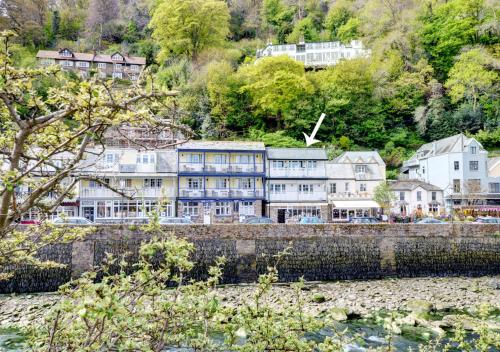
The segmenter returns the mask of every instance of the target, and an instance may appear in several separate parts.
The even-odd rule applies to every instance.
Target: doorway
[[[93,222],[94,222],[94,207],[83,207],[83,217],[84,217],[89,220]]]
[[[277,217],[278,223],[285,223],[286,219],[286,209],[278,209],[278,219]]]

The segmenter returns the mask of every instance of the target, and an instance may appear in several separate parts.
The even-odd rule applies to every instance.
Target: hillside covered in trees
[[[0,0],[0,28],[14,30],[18,35],[14,54],[19,65],[36,65],[34,57],[37,49],[66,47],[78,51],[122,52],[146,57],[158,84],[180,91],[179,107],[183,120],[195,129],[202,139],[255,139],[276,146],[304,146],[302,132],[310,133],[322,111],[327,116],[317,135],[333,156],[345,149],[379,149],[389,168],[395,168],[422,143],[461,132],[474,135],[490,150],[500,149],[499,84],[499,2],[492,0],[161,0]],[[349,60],[324,70],[306,70],[302,64],[286,57],[264,58],[255,65],[255,51],[268,43],[297,43],[302,37],[308,42],[317,41],[361,39],[372,52],[371,58]]]

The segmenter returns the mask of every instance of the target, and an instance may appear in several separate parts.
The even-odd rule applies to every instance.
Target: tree
[[[495,97],[498,93],[498,89],[499,74],[494,70],[487,67],[494,67],[494,59],[483,49],[479,48],[475,48],[460,55],[457,61],[451,69],[449,73],[449,77],[444,86],[448,89],[448,93],[454,103],[465,101],[472,106],[473,111],[478,110],[479,103]]]
[[[336,1],[329,11],[326,17],[324,27],[329,32],[331,40],[339,40],[338,31],[341,26],[345,25],[352,15],[352,13],[350,10],[350,5],[348,1]]]
[[[350,18],[347,22],[338,28],[337,35],[340,41],[345,42],[343,43],[348,43],[352,40],[357,39],[360,37],[359,26],[360,28],[360,20],[357,18]]]
[[[48,0],[10,0],[6,1],[0,1],[0,17],[4,17],[6,20],[6,28],[0,28],[1,31],[6,29],[14,31],[23,44],[33,46],[31,45],[38,46],[45,44],[46,38],[43,30],[48,12]]]
[[[307,17],[297,22],[293,30],[287,37],[287,42],[292,43],[297,43],[302,39],[308,42],[312,42],[319,41],[319,36],[318,32],[315,27],[315,25],[311,17]]]
[[[122,33],[117,28],[120,10],[118,0],[90,0],[90,4],[87,13],[86,25],[88,33],[92,39],[99,48],[102,47],[101,40],[114,41],[118,35],[119,38]]]
[[[81,162],[91,155],[90,150],[99,150],[105,132],[124,123],[132,125],[139,124],[149,126],[168,126],[175,127],[173,122],[160,116],[165,113],[164,103],[168,105],[167,96],[172,96],[176,93],[160,91],[152,87],[146,90],[139,86],[116,89],[112,83],[94,80],[84,81],[73,80],[61,73],[59,67],[36,69],[17,69],[12,66],[9,41],[15,35],[11,32],[1,32],[0,37],[1,46],[0,53],[0,122],[0,168],[2,172],[0,178],[0,273],[5,276],[8,265],[22,264],[45,265],[34,255],[41,247],[81,235],[82,231],[57,230],[46,226],[31,228],[25,231],[16,231],[17,222],[24,213],[36,209],[43,217],[54,211],[64,199],[73,194],[75,186],[81,178],[89,178],[80,172]],[[112,188],[98,178],[94,180],[105,187]]]
[[[382,182],[375,188],[374,193],[373,199],[379,204],[382,210],[382,214],[386,210],[391,208],[394,201],[396,201],[396,196],[394,192],[390,186],[385,182]]]
[[[263,7],[263,13],[266,24],[273,30],[277,37],[279,43],[284,43],[288,35],[293,29],[293,23],[294,18],[297,9],[293,6],[286,6],[282,0],[264,0],[262,5]]]
[[[267,125],[275,129],[288,128],[299,121],[295,121],[293,112],[304,98],[313,92],[314,90],[310,82],[306,78],[303,64],[285,56],[263,58],[254,64],[243,67],[240,71],[241,76],[245,83],[240,89],[241,93],[248,93],[252,100],[252,105],[256,112],[266,120]]]
[[[150,26],[153,30],[152,36],[159,44],[161,48],[158,59],[163,60],[172,55],[184,55],[195,60],[203,49],[220,45],[225,41],[229,31],[229,11],[225,1],[219,0],[161,0],[158,5],[154,8]]]

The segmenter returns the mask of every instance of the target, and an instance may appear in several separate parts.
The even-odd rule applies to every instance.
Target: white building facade
[[[350,43],[344,44],[340,42],[321,42],[292,44],[268,45],[263,49],[257,50],[257,58],[268,57],[273,57],[282,55],[286,55],[295,60],[302,62],[307,67],[325,67],[335,65],[342,60],[347,60],[362,57],[370,57],[371,51],[364,48],[362,42],[358,40],[352,40]]]
[[[266,179],[267,199],[266,212],[270,218],[279,223],[298,222],[303,216],[316,216],[326,221],[328,217],[328,209],[326,189],[326,170],[325,166],[327,159],[326,150],[314,148],[266,148],[267,160],[267,172]]]
[[[391,209],[391,214],[398,216],[436,216],[444,214],[445,210],[444,206],[443,191],[437,186],[417,180],[401,180],[390,183],[390,187],[394,192],[396,199]]]
[[[330,211],[330,216],[329,220],[333,222],[346,222],[355,217],[372,217],[378,215],[380,206],[373,199],[374,190],[381,182],[385,182],[386,172],[386,166],[379,154],[375,151],[363,151],[359,152],[345,152],[334,160],[326,164],[328,180],[327,182],[328,200]]]
[[[480,209],[484,207],[500,207],[500,193],[496,186],[500,181],[499,177],[490,177],[488,170],[488,153],[476,139],[468,137],[462,134],[458,134],[453,136],[425,144],[419,148],[415,154],[408,160],[404,162],[402,170],[403,176],[411,180],[419,180],[439,187],[443,192],[446,208],[448,212],[455,208],[470,207]]]

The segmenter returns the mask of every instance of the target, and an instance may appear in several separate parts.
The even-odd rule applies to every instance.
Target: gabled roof
[[[94,62],[113,63],[117,61],[110,58],[113,55],[100,54],[84,53],[72,52],[73,56],[69,57],[62,56],[60,53],[65,50],[71,50],[67,49],[63,49],[59,51],[39,50],[36,56],[39,59],[61,59],[65,60],[88,61]],[[144,57],[127,56],[119,53],[125,59],[122,62],[129,64],[146,65],[146,58]]]
[[[462,152],[465,146],[469,145],[473,141],[477,142],[481,150],[485,150],[482,146],[478,141],[473,138],[468,137],[461,133],[455,135],[438,140],[422,145],[417,151],[409,160],[414,160],[420,158],[445,154],[452,152]]]
[[[264,151],[265,147],[264,143],[260,142],[244,141],[189,141],[189,142],[179,145],[177,149],[181,151],[184,150],[204,150],[211,151],[209,150],[226,151],[238,150],[259,151]]]
[[[349,151],[345,152],[338,157],[334,159],[334,163],[347,163],[364,164],[377,163],[375,164],[385,165],[385,163],[377,151]]]
[[[271,160],[328,160],[328,158],[325,149],[319,148],[274,148],[270,147],[266,148],[267,154],[267,158]]]
[[[390,184],[391,189],[395,190],[396,191],[402,191],[406,190],[408,191],[412,191],[419,187],[427,191],[440,191],[442,190],[438,187],[434,185],[418,180],[399,180]]]

